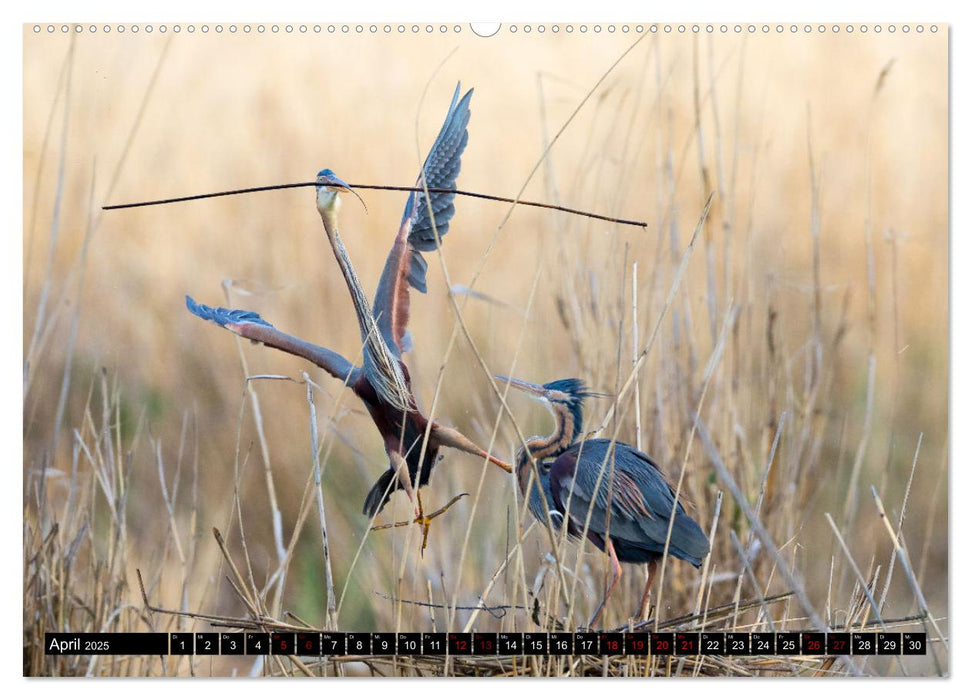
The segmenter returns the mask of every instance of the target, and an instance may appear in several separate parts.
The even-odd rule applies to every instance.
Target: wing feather
[[[378,320],[378,326],[390,348],[400,359],[401,353],[410,349],[410,337],[406,334],[410,313],[410,287],[423,293],[427,291],[426,275],[427,264],[421,253],[437,250],[439,240],[448,232],[450,220],[454,214],[454,194],[414,192],[409,195],[396,239],[387,259],[375,297],[374,312]],[[426,181],[429,188],[454,189],[461,165],[461,157],[468,140],[467,127],[470,115],[469,105],[472,89],[459,99],[462,84],[458,84],[443,125],[429,153],[417,182],[420,188]]]
[[[195,302],[190,296],[185,297],[187,309],[195,316],[215,323],[239,336],[308,360],[337,378],[353,384],[360,369],[355,367],[338,353],[306,341],[278,330],[255,312],[251,311],[209,306]]]

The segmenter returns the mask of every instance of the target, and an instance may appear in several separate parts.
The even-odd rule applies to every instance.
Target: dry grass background
[[[703,574],[680,562],[667,562],[659,619],[791,590],[713,465],[719,458],[754,507],[777,432],[779,438],[759,515],[817,612],[833,629],[876,624],[854,566],[867,581],[885,620],[918,615],[918,600],[877,511],[872,484],[901,539],[930,611],[946,636],[948,608],[947,491],[947,38],[938,35],[647,36],[608,74],[609,67],[637,39],[633,33],[473,36],[464,32],[424,36],[157,34],[38,36],[24,28],[24,672],[33,675],[300,673],[294,662],[254,666],[252,658],[189,659],[44,658],[38,645],[44,631],[209,630],[208,622],[146,611],[134,571],[141,570],[154,605],[213,615],[248,617],[244,596],[267,617],[328,627],[325,569],[312,476],[311,420],[305,383],[256,380],[262,439],[234,338],[186,313],[182,295],[225,305],[224,279],[233,305],[256,310],[278,327],[354,357],[360,343],[346,288],[326,243],[310,190],[296,190],[108,213],[100,205],[311,178],[325,166],[352,182],[411,184],[458,80],[475,89],[461,188],[546,201],[649,222],[646,230],[521,208],[461,199],[443,253],[453,285],[474,285],[488,300],[457,296],[472,337],[490,369],[537,381],[579,375],[600,391],[615,392],[630,375],[634,327],[642,348],[663,311],[659,334],[637,376],[638,425],[633,391],[622,396],[618,436],[657,457],[675,481],[685,464],[683,491],[707,532],[721,502],[711,557]],[[331,563],[342,630],[523,630],[583,623],[597,603],[606,559],[590,547],[561,546],[571,609],[562,600],[545,531],[522,516],[512,478],[450,451],[424,493],[431,508],[464,491],[472,494],[436,523],[422,558],[413,527],[369,534],[359,504],[386,463],[379,436],[357,400],[319,370],[265,348],[245,346],[247,372],[313,379]],[[408,359],[419,401],[427,410],[443,377],[435,415],[488,445],[500,406],[465,339],[449,348],[455,321],[439,259],[431,255],[428,294],[411,301],[416,350]],[[344,238],[366,290],[373,292],[403,204],[404,195],[368,193],[368,213],[351,202],[342,211]],[[524,673],[847,673],[844,663],[666,665],[655,660],[637,665],[526,665]],[[708,624],[715,629],[808,629],[805,609],[792,597]],[[929,657],[856,661],[862,673],[923,675],[947,672],[948,652],[939,640]],[[643,570],[627,566],[604,623],[624,626],[642,585]],[[508,403],[525,435],[547,431],[551,420],[540,407],[512,395]],[[710,190],[714,201],[670,309],[663,304]],[[283,539],[291,554],[280,567],[266,474],[268,456]],[[503,417],[495,446],[509,457],[518,444],[509,417]],[[488,587],[485,604],[515,606],[502,615],[446,607],[475,606]],[[588,406],[588,430],[598,427],[612,404],[605,400]],[[407,516],[407,501],[399,493],[379,521]],[[313,672],[360,673],[362,665],[331,665]],[[222,532],[238,581],[210,532]],[[436,660],[424,672],[469,673]],[[527,177],[562,126],[566,126],[533,178]],[[387,663],[379,672],[414,673],[412,665]],[[632,314],[631,278],[637,262],[637,315]],[[936,629],[917,620],[897,629]]]

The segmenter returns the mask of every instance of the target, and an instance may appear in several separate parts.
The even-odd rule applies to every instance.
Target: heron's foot
[[[418,513],[414,519],[405,521],[398,521],[394,523],[372,526],[371,530],[376,531],[409,526],[416,523],[419,524],[422,530],[422,542],[421,549],[422,554],[426,548],[431,521],[443,514],[462,498],[468,496],[468,493],[461,493],[454,497],[442,507],[435,511],[429,514],[425,514],[421,505],[420,494],[418,499]]]
[[[419,513],[415,520],[420,524],[422,531],[422,538],[421,551],[422,555],[426,549],[431,521],[439,516],[443,514],[462,498],[469,495],[468,493],[461,493],[454,497],[442,507],[428,515],[424,514],[419,492],[418,500],[419,508]]]

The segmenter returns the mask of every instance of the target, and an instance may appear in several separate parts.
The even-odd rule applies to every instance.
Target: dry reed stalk
[[[282,515],[278,502],[268,442],[266,437],[259,397],[252,382],[246,381],[245,392],[249,397],[263,465],[263,474],[270,506],[272,529],[278,564],[285,562],[286,550],[283,541],[283,532]],[[250,373],[244,352],[242,339],[235,335],[235,342],[242,372],[244,377],[249,377]],[[285,576],[281,575],[275,590],[275,599],[271,608],[279,613]],[[233,308],[229,285],[225,280],[222,286],[228,307]]]
[[[787,565],[758,515],[754,512],[723,463],[699,417],[698,428],[699,435],[719,476],[726,485],[762,543],[773,557],[788,586],[794,591],[796,598],[812,622],[815,628],[824,631],[829,629],[828,625],[822,620],[812,604],[806,592],[804,583],[795,571]],[[851,659],[843,657],[844,661],[851,670],[857,672]]]
[[[678,503],[681,493],[690,454],[701,413],[711,380],[720,364],[724,349],[728,329],[733,326],[737,318],[737,307],[729,300],[726,314],[714,348],[707,364],[703,377],[702,388],[694,414],[696,418],[692,425],[686,444],[685,452],[674,493],[674,502]],[[660,610],[664,586],[664,580],[676,512],[676,508],[672,508],[668,521],[668,526],[661,561],[658,589],[657,604]],[[711,548],[705,559],[710,558]]]
[[[894,531],[885,511],[882,501],[877,493],[875,488],[871,486],[871,493],[877,508],[878,514],[888,532],[890,539],[897,554],[908,581],[918,601],[919,612],[923,615],[925,627],[928,621],[946,650],[950,648],[935,618],[931,615],[926,600],[910,565],[909,557],[902,545],[900,539]],[[934,661],[938,668],[938,673],[942,673],[933,645],[931,645]]]
[[[912,484],[915,475],[918,457],[923,439],[923,433],[919,433],[918,439],[909,475],[901,505],[896,530],[898,538],[902,536],[902,528]],[[889,591],[891,581],[896,560],[896,549],[892,552],[888,567],[888,571],[880,601],[879,607],[881,611],[884,609]]]
[[[309,410],[312,461],[322,549],[322,554],[325,571],[325,580],[327,599],[327,606],[326,623],[329,628],[336,628],[337,620],[333,578],[330,557],[330,547],[327,533],[326,518],[321,479],[321,469],[318,448],[318,434],[316,408],[314,403],[312,385],[305,371],[303,376],[307,386],[307,399]]]

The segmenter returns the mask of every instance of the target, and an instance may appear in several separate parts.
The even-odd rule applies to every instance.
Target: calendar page
[[[23,25],[22,308],[24,676],[53,677],[939,677],[949,675],[949,24],[922,21],[611,21],[470,23],[466,21],[222,22],[27,21]]]

